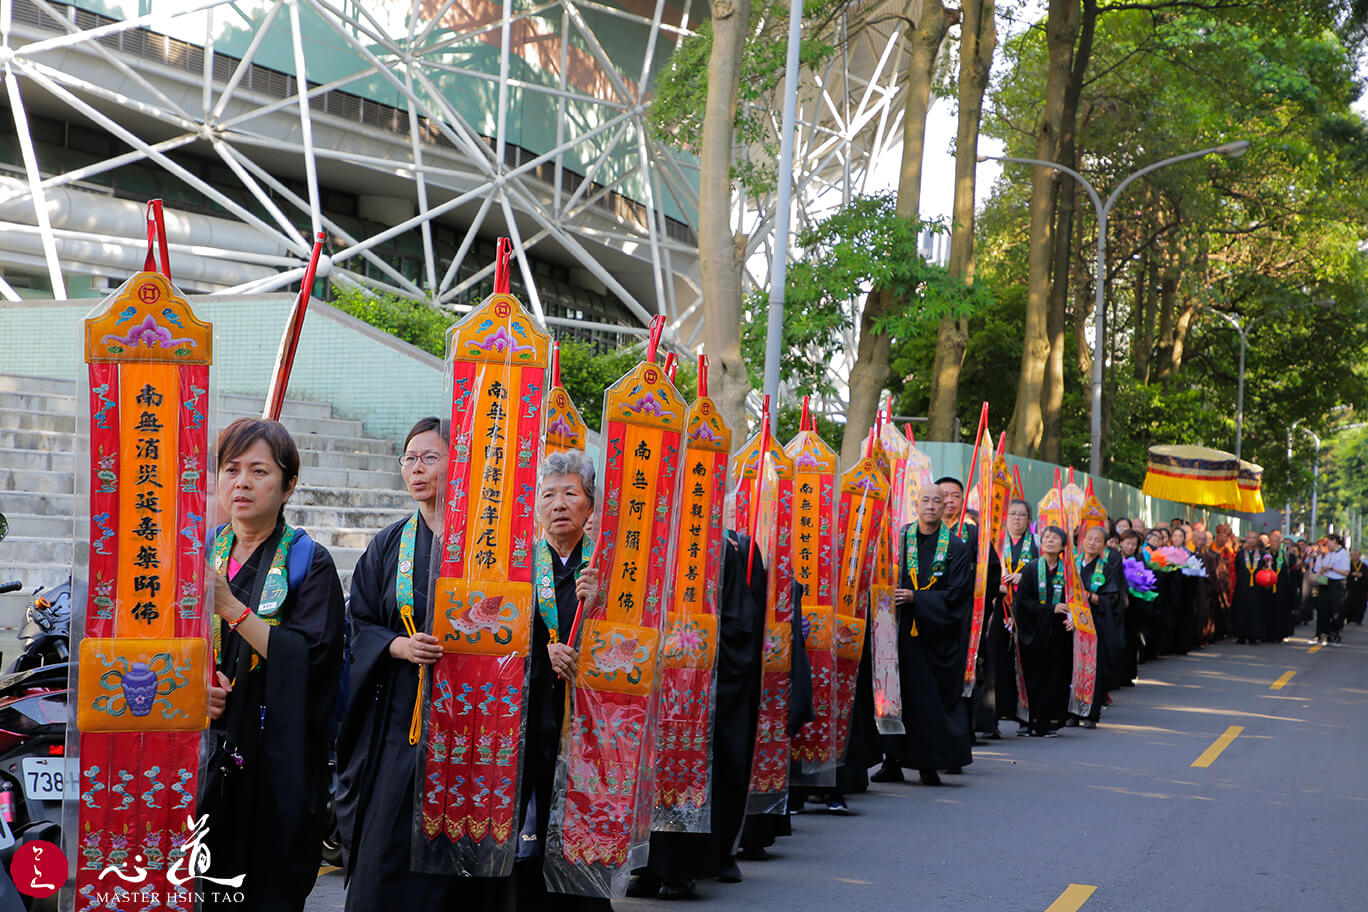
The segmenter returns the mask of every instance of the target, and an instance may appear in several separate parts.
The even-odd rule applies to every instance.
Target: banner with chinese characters
[[[78,424],[78,521],[72,609],[76,650],[71,666],[67,755],[79,759],[66,808],[66,853],[76,863],[75,909],[98,909],[119,889],[155,898],[159,908],[191,910],[186,853],[196,806],[201,735],[207,724],[211,598],[206,586],[204,553],[209,448],[208,429],[213,327],[198,319],[167,277],[147,270],[136,275],[97,307],[84,323],[84,355],[89,373]],[[108,908],[143,908],[131,901]]]
[[[871,647],[873,652],[871,665],[876,724],[880,734],[897,735],[906,733],[902,719],[900,678],[897,647],[897,621],[894,594],[902,527],[916,520],[916,500],[921,477],[911,461],[912,444],[892,420],[884,420],[877,429],[879,443],[888,460],[889,497],[883,525],[879,531],[880,547],[870,599]],[[926,473],[929,479],[929,461]]]
[[[675,581],[672,552],[684,465],[681,443],[687,415],[683,399],[654,358],[663,323],[655,322],[646,358],[605,392],[603,502],[595,551],[603,585],[596,605],[585,604],[578,643],[579,660],[576,680],[567,689],[569,706],[563,726],[544,867],[547,888],[554,892],[603,897],[622,895],[630,869],[646,859],[655,794],[657,681],[660,648]]]
[[[727,488],[732,432],[707,394],[706,364],[700,355],[698,396],[687,410],[679,523],[673,546],[675,557],[674,585],[661,673],[654,803],[652,830],[710,833],[710,795],[716,671],[720,630],[718,600],[721,581],[723,538],[723,509]]]
[[[791,748],[792,758],[798,761],[803,784],[821,787],[833,786],[841,746],[835,738],[839,704],[837,688],[837,571],[840,560],[836,510],[839,455],[819,437],[810,419],[805,398],[799,432],[784,448],[794,465],[792,524],[790,532],[793,575],[802,592],[804,642],[811,668],[814,718],[795,733]]]
[[[553,343],[551,381],[546,398],[546,429],[544,455],[571,450],[585,451],[588,434],[588,428],[561,381],[559,343]]]
[[[732,479],[736,494],[738,528],[746,528],[755,510],[756,547],[763,553],[771,544],[770,560],[766,565],[768,587],[762,669],[761,699],[747,805],[747,814],[783,813],[787,806],[790,753],[788,721],[793,615],[792,591],[793,575],[791,538],[795,466],[784,451],[762,430],[732,456]],[[762,466],[762,437],[765,442]],[[772,534],[772,542],[764,540]]]
[[[974,464],[974,473],[978,476],[969,480],[978,496],[979,507],[979,526],[976,541],[977,545],[975,579],[964,675],[964,696],[971,697],[976,679],[977,663],[988,606],[992,596],[988,591],[988,581],[990,558],[993,547],[992,533],[993,511],[993,467],[994,453],[990,434],[985,428]]]
[[[1086,497],[1081,489],[1071,481],[1061,492],[1068,539],[1062,559],[1066,573],[1065,593],[1074,627],[1073,636],[1073,665],[1068,709],[1070,713],[1085,719],[1091,711],[1096,686],[1097,634],[1091,609],[1088,591],[1082,582],[1073,537],[1080,527]]]
[[[836,622],[837,684],[835,734],[838,756],[844,753],[848,738],[858,672],[864,647],[868,612],[874,599],[875,565],[880,555],[886,552],[878,533],[885,528],[887,502],[890,494],[889,482],[875,457],[872,437],[869,454],[841,475],[839,523],[842,545]]]
[[[523,765],[526,699],[534,598],[535,494],[543,431],[543,406],[550,341],[515,297],[497,291],[448,330],[447,373],[451,387],[451,433],[440,547],[434,547],[436,578],[429,629],[445,650],[424,681],[427,710],[420,745],[420,773],[415,782],[416,819],[413,852],[414,870],[487,877],[508,876],[514,863]],[[506,256],[501,249],[500,264],[506,276]]]

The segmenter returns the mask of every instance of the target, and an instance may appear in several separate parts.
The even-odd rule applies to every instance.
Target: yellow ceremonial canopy
[[[1233,454],[1202,446],[1155,446],[1150,448],[1146,475],[1142,491],[1147,495],[1182,503],[1219,507],[1239,502],[1239,487],[1237,481],[1239,461]]]

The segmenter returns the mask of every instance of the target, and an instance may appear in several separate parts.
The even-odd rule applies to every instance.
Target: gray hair
[[[545,456],[541,465],[538,478],[540,486],[549,477],[572,475],[578,476],[586,495],[592,503],[596,503],[596,470],[593,463],[582,450],[572,449],[549,454]]]

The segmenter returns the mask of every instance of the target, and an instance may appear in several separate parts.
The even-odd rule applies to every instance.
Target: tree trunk
[[[995,0],[964,0],[962,10],[954,204],[949,273],[969,286],[973,285],[975,262],[974,244],[975,192],[978,139],[982,115],[983,100],[996,44]],[[928,436],[932,440],[951,440],[957,411],[958,383],[968,339],[968,321],[946,315],[940,323],[931,385]]]
[[[908,87],[904,113],[902,158],[896,210],[899,216],[914,219],[919,218],[920,194],[926,121],[937,56],[946,34],[958,15],[938,0],[922,0],[920,17],[913,29],[905,82]],[[889,354],[891,341],[887,335],[876,330],[875,324],[900,304],[894,295],[877,289],[868,296],[861,317],[857,356],[849,375],[849,402],[841,450],[842,466],[849,466],[859,458],[861,447],[874,420],[879,398],[890,373]]]
[[[1161,276],[1159,299],[1160,306],[1157,350],[1155,360],[1156,366],[1155,380],[1166,384],[1171,374],[1172,363],[1171,358],[1178,283],[1178,272],[1175,266],[1169,266]]]
[[[1136,365],[1136,379],[1145,384],[1149,383],[1154,344],[1154,305],[1159,265],[1156,260],[1157,254],[1146,253],[1145,258],[1145,277],[1143,285],[1143,298],[1140,304],[1138,339],[1135,361]]]
[[[733,431],[733,447],[742,446],[749,434],[744,401],[750,388],[746,366],[741,356],[740,331],[743,304],[740,262],[731,224],[732,183],[731,174],[740,65],[749,28],[750,0],[714,0],[712,7],[713,42],[708,63],[708,87],[700,152],[700,167],[698,247],[703,298],[704,350],[710,359],[710,392]]]
[[[1029,205],[1030,221],[1030,247],[1028,263],[1028,292],[1021,365],[1016,405],[1009,431],[1010,449],[1014,455],[1033,456],[1038,452],[1043,432],[1041,401],[1045,371],[1050,349],[1047,333],[1047,319],[1054,194],[1058,173],[1047,167],[1035,167],[1032,173],[1032,192]],[[1038,130],[1035,158],[1052,162],[1057,153],[1079,15],[1078,0],[1050,0],[1047,21],[1048,58],[1043,117]]]
[[[1052,463],[1059,463],[1062,431],[1062,409],[1065,383],[1064,360],[1066,310],[1073,253],[1075,208],[1080,188],[1076,180],[1062,173],[1059,177],[1059,190],[1053,253],[1052,281],[1048,306],[1047,333],[1051,348],[1047,364],[1042,409],[1043,432],[1039,458]],[[1078,114],[1084,78],[1090,60],[1097,9],[1096,0],[1084,0],[1076,50],[1073,54],[1060,125],[1058,163],[1077,170],[1077,132]]]

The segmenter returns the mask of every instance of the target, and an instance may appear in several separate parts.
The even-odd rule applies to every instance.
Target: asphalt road
[[[876,786],[867,794],[850,797],[852,813],[842,818],[815,811],[794,816],[794,836],[780,841],[768,862],[743,863],[743,884],[700,883],[698,903],[722,908],[889,912],[893,910],[1063,912],[1292,912],[1365,908],[1359,857],[1368,845],[1368,633],[1351,626],[1342,648],[1309,649],[1304,637],[1282,645],[1238,646],[1231,642],[1145,664],[1139,685],[1119,692],[1097,731],[1067,729],[1059,739],[1004,738],[976,751],[973,765],[939,789],[910,784]],[[340,875],[321,876],[309,910],[341,909]],[[621,899],[617,909],[667,909],[670,903]]]

